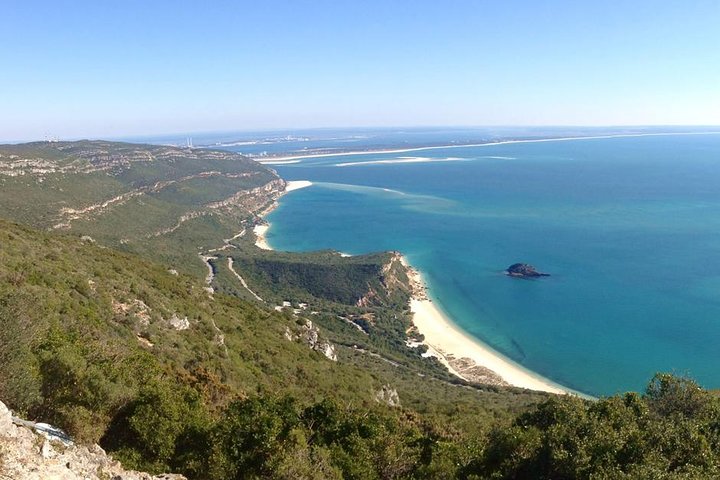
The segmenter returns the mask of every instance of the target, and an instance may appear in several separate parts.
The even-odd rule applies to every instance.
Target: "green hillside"
[[[208,423],[234,400],[257,396],[273,398],[290,395],[302,406],[329,399],[354,408],[380,408],[377,398],[384,386],[396,391],[401,405],[426,413],[429,418],[446,418],[443,423],[461,425],[468,417],[478,420],[473,430],[483,431],[495,421],[542,399],[545,395],[495,390],[466,389],[435,378],[418,376],[417,365],[401,365],[351,347],[337,345],[337,362],[312,349],[303,338],[286,338],[303,334],[307,319],[287,311],[277,313],[223,293],[208,294],[203,283],[190,276],[170,274],[167,267],[97,245],[73,235],[47,234],[0,220],[0,320],[2,324],[0,346],[0,398],[10,406],[32,418],[62,426],[81,442],[99,441],[113,426],[123,421],[130,405],[148,395],[177,390],[195,403]],[[139,454],[123,445],[126,458],[152,469],[155,452]],[[321,340],[329,335],[320,327]]]
[[[285,186],[273,171],[240,155],[229,152],[98,141],[44,142],[0,146],[0,217],[9,219],[44,230],[83,233],[103,244],[152,257],[182,270],[202,273],[204,267],[197,259],[197,252],[222,244],[222,239],[232,237],[241,229],[242,224],[273,203]]]

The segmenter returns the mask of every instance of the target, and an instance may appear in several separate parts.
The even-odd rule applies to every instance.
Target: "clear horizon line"
[[[160,133],[132,133],[118,134],[57,137],[62,141],[101,140],[121,140],[136,137],[163,137],[214,134],[285,132],[335,130],[383,130],[406,129],[432,129],[437,128],[456,129],[525,128],[529,129],[560,128],[597,129],[608,128],[720,128],[720,124],[601,124],[595,125],[577,124],[455,124],[371,126],[367,125],[351,126],[280,127],[264,128],[250,128],[206,130],[189,130]],[[41,142],[46,140],[28,137],[23,139],[0,139],[1,144],[13,144]]]

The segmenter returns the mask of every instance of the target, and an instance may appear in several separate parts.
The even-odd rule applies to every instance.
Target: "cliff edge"
[[[31,424],[32,422],[14,421],[11,413],[4,403],[0,402],[0,478],[11,478],[15,480],[48,480],[52,479],[65,480],[107,479],[118,480],[185,480],[185,476],[173,474],[163,474],[155,476],[145,473],[124,470],[120,463],[109,457],[98,444],[91,447],[80,446],[54,439],[49,439],[30,428],[15,423]]]

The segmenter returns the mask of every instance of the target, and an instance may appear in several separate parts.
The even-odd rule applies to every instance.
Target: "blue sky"
[[[105,137],[137,134],[305,127],[448,125],[569,125],[720,124],[720,2],[714,0],[612,1],[423,0],[309,1],[57,1],[4,1],[0,5],[0,140],[40,139],[47,135],[63,137]]]

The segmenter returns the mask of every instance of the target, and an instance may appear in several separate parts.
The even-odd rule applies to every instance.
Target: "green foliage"
[[[343,407],[330,399],[304,407],[294,399],[286,396],[251,398],[233,403],[210,430],[207,443],[210,452],[207,456],[207,466],[203,478],[218,479],[251,478],[384,479],[424,477],[430,472],[446,477],[452,475],[459,458],[455,449],[442,448],[442,440],[448,440],[447,434],[425,424],[413,415],[405,415],[381,409],[355,409]]]
[[[204,447],[204,436],[209,417],[200,395],[193,389],[170,382],[159,382],[142,387],[137,397],[124,407],[114,418],[101,442],[115,453],[119,458],[144,470],[157,471],[166,471],[178,466],[181,460],[186,469],[191,470],[194,463],[198,461],[194,454]]]
[[[718,433],[720,401],[688,379],[659,373],[650,383],[644,396],[631,393],[590,402],[572,397],[553,397],[532,411],[519,416],[511,428],[494,430],[489,438],[489,443],[482,456],[470,462],[463,472],[463,476],[486,478],[590,479],[599,478],[637,479],[646,478],[716,478],[720,473],[720,445]]]
[[[660,416],[680,415],[686,417],[696,417],[706,411],[711,400],[710,395],[705,391],[693,380],[686,378],[680,378],[666,373],[656,375],[647,387],[645,397],[650,408]]]
[[[14,288],[0,288],[0,356],[0,399],[14,406],[21,411],[25,411],[41,399],[41,385],[38,360],[32,352],[33,341],[38,335],[38,324],[33,317],[31,308],[34,302],[32,297]],[[24,281],[20,273],[11,274],[10,285],[21,285]]]
[[[223,415],[223,419],[213,430],[211,435],[213,450],[210,469],[216,478],[267,478],[277,472],[285,456],[290,452],[304,446],[305,440],[299,432],[299,408],[296,402],[287,396],[279,399],[269,398],[255,398],[235,403],[229,406]]]
[[[381,276],[382,263],[378,261],[362,263],[343,261],[338,255],[334,255],[331,260],[323,262],[309,263],[296,257],[286,260],[273,255],[265,255],[251,257],[244,257],[237,260],[238,266],[244,271],[252,272],[257,284],[266,285],[268,289],[276,292],[284,286],[291,286],[299,290],[303,290],[313,297],[350,305],[356,304],[368,291],[368,287]]]
[[[407,305],[409,290],[407,278],[396,257],[390,253],[381,253],[343,257],[338,252],[325,251],[302,253],[272,252],[241,248],[219,256],[232,256],[235,261],[235,266],[258,290],[262,296],[277,302],[289,298],[296,298],[301,301],[327,305],[354,307],[361,301],[367,306],[392,308],[402,311]]]

